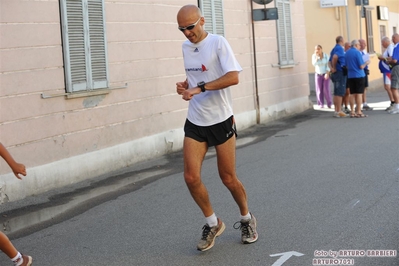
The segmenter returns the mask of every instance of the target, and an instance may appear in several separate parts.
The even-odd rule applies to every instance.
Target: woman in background
[[[315,68],[315,89],[316,93],[317,103],[320,108],[324,108],[324,99],[326,100],[328,108],[331,108],[332,102],[330,88],[330,80],[329,75],[330,69],[328,65],[329,55],[323,52],[321,44],[315,47],[315,51],[312,57],[312,63]]]

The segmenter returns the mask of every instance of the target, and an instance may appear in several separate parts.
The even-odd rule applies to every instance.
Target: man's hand
[[[177,82],[176,85],[176,90],[179,95],[182,95],[184,91],[188,89],[188,83],[186,79],[184,82]]]
[[[198,87],[193,87],[195,88],[191,88],[184,91],[182,95],[182,99],[186,100],[187,101],[191,100],[192,98],[195,94],[199,94],[201,93],[201,89]]]

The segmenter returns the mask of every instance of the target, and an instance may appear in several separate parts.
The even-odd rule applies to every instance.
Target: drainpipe
[[[255,88],[255,92],[256,112],[256,123],[259,124],[260,124],[260,111],[259,102],[258,83],[257,70],[256,51],[255,32],[254,27],[253,8],[253,3],[254,2],[250,1],[251,5],[251,14],[252,26],[253,46],[254,64],[254,68]]]
[[[363,0],[361,0],[361,4],[360,8],[361,6],[359,19],[360,29],[360,39],[362,39],[362,22],[363,6]]]
[[[348,38],[346,39],[350,42],[351,41],[350,34],[349,18],[348,13],[349,13],[348,10],[348,5],[346,5],[346,18],[347,30],[347,34]]]

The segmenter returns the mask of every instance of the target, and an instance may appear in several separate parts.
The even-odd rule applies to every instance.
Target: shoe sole
[[[209,246],[203,249],[196,248],[200,251],[203,252],[208,250],[211,249],[214,245],[216,238],[217,237],[221,235],[224,231],[225,229],[225,225],[223,221],[221,225],[221,226],[217,233],[216,234],[215,238],[213,238],[213,240]]]

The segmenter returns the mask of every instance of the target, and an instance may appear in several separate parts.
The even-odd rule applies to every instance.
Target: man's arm
[[[370,62],[370,60],[367,60],[365,63],[360,65],[360,69],[364,69]]]
[[[239,83],[239,71],[233,71],[229,72],[217,79],[209,82],[205,81],[206,82],[205,87],[206,90],[218,90],[227,88],[227,87],[235,85]],[[182,98],[185,100],[191,100],[191,99],[194,95],[202,93],[201,92],[201,88],[197,87],[193,87],[184,91],[182,94]]]
[[[230,86],[237,85],[239,82],[239,72],[237,71],[232,71],[227,73],[221,77],[213,81],[208,82],[207,81],[205,86],[206,90],[218,90],[226,88]]]
[[[335,73],[336,71],[336,65],[338,60],[338,56],[335,54],[334,54],[331,60],[330,62],[329,60],[329,66],[332,73]]]

